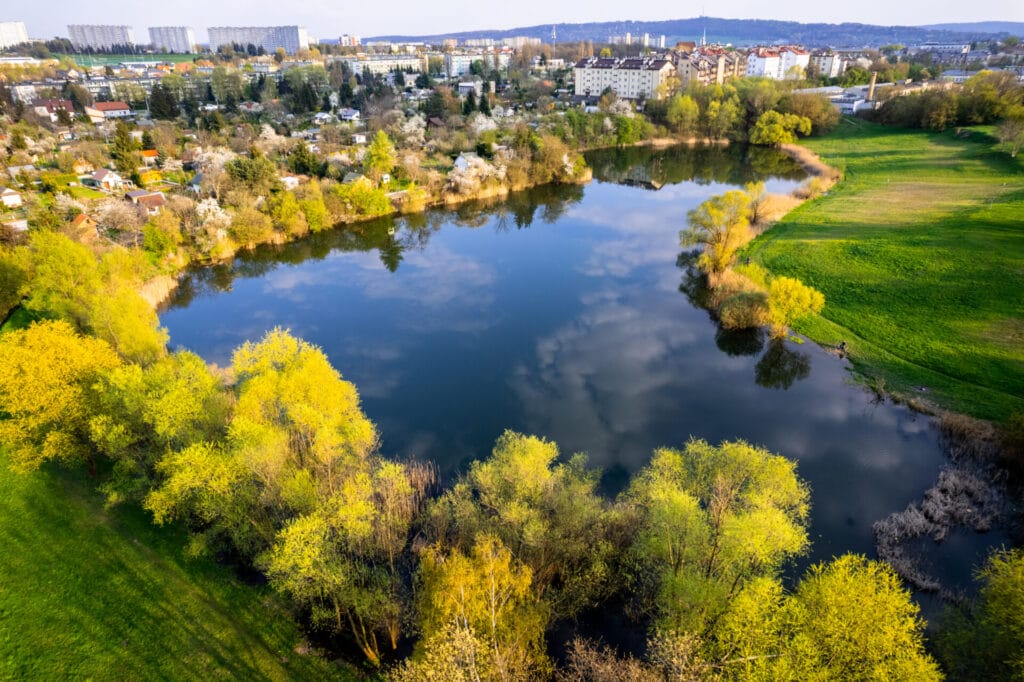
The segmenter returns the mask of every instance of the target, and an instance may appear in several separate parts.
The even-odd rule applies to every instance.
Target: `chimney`
[[[877,72],[872,72],[867,97],[867,101],[873,102],[875,98],[875,89],[877,77]]]

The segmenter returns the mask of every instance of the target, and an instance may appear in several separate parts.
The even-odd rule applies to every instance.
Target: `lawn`
[[[199,55],[193,54],[124,54],[120,55],[98,54],[75,54],[71,56],[75,63],[82,67],[97,66],[115,66],[120,63],[153,62],[177,63],[186,62],[192,62]]]
[[[797,208],[748,247],[747,254],[774,273],[796,277],[824,292],[827,305],[822,315],[805,321],[797,330],[826,345],[846,340],[855,369],[876,386],[948,409],[998,421],[1024,409],[1024,165],[1003,153],[986,129],[975,129],[958,136],[953,130],[939,134],[878,126],[846,119],[835,132],[823,138],[805,141],[807,146],[846,175],[829,194]]]
[[[303,637],[268,589],[245,585],[228,569],[208,560],[189,560],[182,555],[185,537],[181,529],[156,528],[140,509],[105,510],[88,476],[50,470],[23,476],[9,472],[6,455],[0,454],[0,679],[198,679],[242,679],[249,680],[328,679],[342,677],[342,671],[316,655],[299,655],[293,650]]]

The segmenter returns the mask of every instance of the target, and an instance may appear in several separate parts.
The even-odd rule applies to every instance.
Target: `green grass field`
[[[846,340],[856,371],[891,392],[978,417],[1000,421],[1024,408],[1024,165],[997,149],[997,141],[983,129],[974,129],[961,138],[952,131],[940,134],[884,127],[846,119],[835,132],[823,138],[806,141],[807,146],[846,175],[829,194],[797,208],[748,247],[747,253],[774,273],[796,277],[824,292],[827,305],[822,315],[805,321],[797,330],[825,345]]]
[[[99,66],[113,66],[125,62],[164,62],[171,63],[192,62],[197,55],[193,54],[128,54],[120,55],[98,54],[75,54],[71,56],[75,63],[82,67]]]
[[[128,509],[105,510],[87,476],[46,471],[23,476],[9,472],[6,455],[0,456],[0,679],[188,680],[232,679],[261,680],[342,678],[342,671],[318,656],[296,654],[294,649],[303,637],[268,589],[243,585],[229,570],[208,560],[188,560],[182,553],[186,535],[179,529],[154,528],[143,511]]]

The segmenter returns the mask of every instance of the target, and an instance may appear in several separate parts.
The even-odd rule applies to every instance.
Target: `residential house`
[[[93,218],[84,213],[80,213],[70,222],[68,231],[74,240],[83,243],[87,243],[93,241],[97,238],[99,225]]]
[[[22,197],[20,193],[13,189],[5,187],[0,187],[0,202],[4,207],[9,209],[21,207],[23,204]]]
[[[364,175],[354,172],[348,172],[343,176],[342,183],[345,184],[350,184],[358,182],[370,182]]]
[[[46,118],[52,123],[56,123],[60,117],[58,112],[64,111],[70,119],[74,117],[74,109],[71,101],[64,99],[38,99],[33,101],[31,105],[36,115],[42,118]]]
[[[157,150],[153,149],[147,149],[140,152],[142,159],[146,166],[156,166],[159,154]]]
[[[363,145],[367,143],[367,136],[362,133],[358,133],[351,136],[353,146],[354,145]]]
[[[85,106],[85,113],[89,118],[92,123],[97,124],[107,120],[124,118],[132,116],[133,112],[127,103],[120,101],[114,101],[110,102],[96,102],[91,106]]]
[[[165,197],[163,193],[146,190],[135,190],[128,192],[125,196],[134,204],[143,207],[149,216],[157,215],[166,203]]]
[[[476,160],[480,159],[479,155],[473,152],[462,152],[455,160],[453,164],[454,168],[463,171],[467,170]]]
[[[114,171],[105,168],[101,168],[90,175],[90,183],[106,191],[113,191],[122,189],[124,185],[124,179]]]
[[[25,165],[17,165],[7,166],[6,171],[10,178],[14,179],[20,176],[28,176],[37,172],[37,168],[31,164]]]
[[[345,108],[339,111],[338,116],[339,120],[346,122],[358,122],[360,119],[360,114],[359,110],[350,108]]]
[[[322,125],[334,122],[335,118],[332,114],[325,112],[319,112],[313,116],[313,123],[317,125]]]

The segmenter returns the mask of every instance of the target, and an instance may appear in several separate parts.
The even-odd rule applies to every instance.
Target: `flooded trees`
[[[722,195],[713,197],[688,213],[689,230],[680,231],[680,242],[682,246],[701,246],[703,249],[697,260],[697,265],[708,277],[713,287],[719,276],[734,262],[736,251],[750,239],[749,223],[750,209],[750,196],[744,192],[739,190],[732,190]]]

